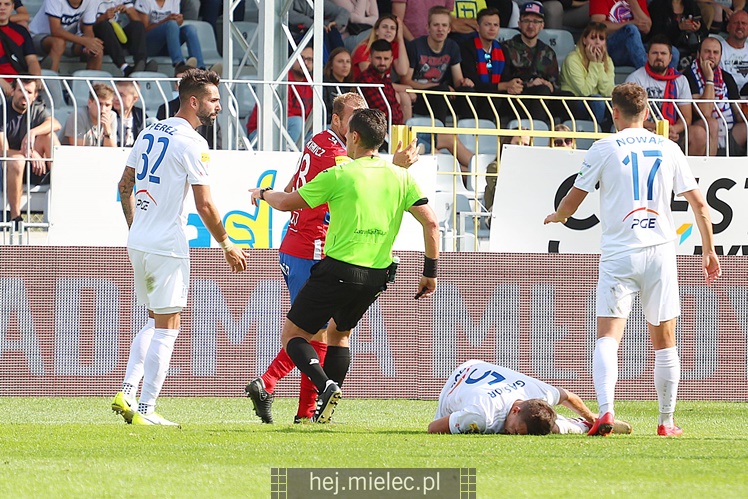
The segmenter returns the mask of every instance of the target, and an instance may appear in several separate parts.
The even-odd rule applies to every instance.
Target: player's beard
[[[197,114],[197,116],[202,126],[212,126],[214,123],[216,118],[216,114],[209,112],[211,111],[200,109]]]

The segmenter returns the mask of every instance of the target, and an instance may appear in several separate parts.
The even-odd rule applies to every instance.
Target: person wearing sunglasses
[[[576,142],[574,138],[568,137],[559,136],[552,140],[552,147],[557,148],[576,149]],[[567,133],[572,131],[567,125],[563,124],[558,124],[554,127],[554,131]]]

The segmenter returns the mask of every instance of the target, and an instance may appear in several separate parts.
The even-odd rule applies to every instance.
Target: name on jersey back
[[[149,127],[147,127],[151,130],[156,131],[160,131],[162,132],[173,136],[176,131],[176,129],[168,125],[159,122],[154,124]]]
[[[632,136],[617,138],[616,141],[616,146],[622,146],[629,145],[638,143],[643,144],[651,144],[662,145],[666,139],[662,137],[657,135],[651,134],[647,134],[649,135],[630,137]]]

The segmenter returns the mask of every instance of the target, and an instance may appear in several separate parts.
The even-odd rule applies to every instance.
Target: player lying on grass
[[[587,433],[596,420],[594,414],[575,393],[561,388],[552,386],[541,381],[508,368],[478,360],[469,360],[458,367],[449,377],[440,395],[435,420],[428,425],[428,433],[489,433],[544,435],[551,433]],[[562,405],[579,414],[582,418],[568,419],[559,415],[552,408],[557,405]],[[631,433],[632,429],[627,422],[615,421],[614,433]]]

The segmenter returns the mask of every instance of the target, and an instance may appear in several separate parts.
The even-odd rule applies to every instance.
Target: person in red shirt
[[[312,108],[314,96],[312,86],[308,85],[288,85],[287,131],[289,135],[294,142],[298,142],[302,135],[304,120],[308,118]],[[308,82],[297,58],[288,74],[288,81],[295,82]],[[249,117],[247,124],[247,133],[251,141],[256,135],[257,129],[258,109],[259,108],[255,107]],[[305,47],[300,54],[310,76],[313,70],[314,54],[312,47]],[[298,92],[298,99],[296,95]]]
[[[356,47],[352,55],[353,71],[354,79],[358,80],[362,72],[370,67],[370,52],[372,44],[378,40],[385,40],[391,44],[392,56],[392,66],[397,74],[402,77],[406,75],[410,65],[406,49],[401,20],[390,13],[379,18],[376,22],[370,36]],[[408,94],[406,90],[413,87],[399,83],[391,83],[397,94],[403,116],[403,121],[407,121],[412,115],[412,102],[416,99],[416,94]]]
[[[396,125],[404,124],[404,118],[402,109],[399,103],[398,97],[390,77],[393,54],[393,47],[388,41],[381,39],[372,43],[370,50],[370,63],[366,69],[360,73],[356,80],[358,83],[377,84],[383,84],[383,88],[371,87],[359,87],[370,108],[382,110],[389,118],[391,114],[391,124]]]
[[[647,7],[647,0],[590,0],[590,21],[606,24],[608,36],[607,44],[608,52],[616,67],[623,66],[643,67],[647,60],[647,54],[643,42],[643,37],[649,33],[652,23]]]
[[[32,39],[28,31],[24,26],[10,21],[14,6],[13,0],[0,0],[0,30],[5,41],[0,46],[0,74],[7,75],[41,75],[41,70]],[[0,87],[5,95],[11,95],[12,91],[9,79],[0,79]],[[10,53],[6,53],[5,47],[7,43],[13,49]]]
[[[292,211],[288,228],[279,250],[280,267],[289,292],[292,303],[310,275],[312,267],[324,257],[323,249],[329,223],[329,213],[326,205]],[[321,172],[334,166],[348,162],[345,139],[348,129],[348,121],[353,112],[367,107],[364,99],[358,93],[347,93],[336,97],[333,103],[331,127],[315,135],[306,143],[296,172],[284,190],[288,192],[294,191],[313,179]],[[248,397],[252,400],[254,410],[264,423],[273,424],[272,410],[273,394],[276,383],[291,372],[295,365],[284,349],[281,349],[264,374],[248,383],[245,388]],[[326,346],[326,329],[321,329],[309,342],[318,354],[321,366],[331,363],[338,366],[350,364],[350,352],[348,348]],[[316,388],[306,375],[302,375],[298,409],[293,423],[299,423],[312,417],[316,406]],[[418,155],[415,140],[403,152],[399,144],[392,162],[406,168],[417,161]]]

